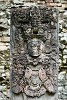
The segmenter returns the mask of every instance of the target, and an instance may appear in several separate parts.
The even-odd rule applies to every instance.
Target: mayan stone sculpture
[[[58,39],[57,35],[58,31],[58,14],[56,9],[54,8],[49,8],[41,6],[32,6],[28,7],[24,6],[21,6],[17,7],[12,7],[11,10],[11,63],[11,84],[12,100],[51,100],[58,100],[57,97],[57,77],[58,67],[57,63],[58,55]]]

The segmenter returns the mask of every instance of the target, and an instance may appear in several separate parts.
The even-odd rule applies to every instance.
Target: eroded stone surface
[[[9,56],[7,58],[7,53],[9,55],[9,53],[10,51],[6,49],[10,49],[8,48],[10,47],[8,41],[9,43],[8,35],[10,35],[10,31],[6,32],[7,31],[0,31],[0,42],[1,40],[0,45],[0,51],[1,49],[0,54],[1,54],[0,57],[0,74],[1,80],[0,81],[0,85],[3,86],[3,83],[6,87],[6,90],[5,91],[7,95],[4,96],[4,90],[2,91],[0,91],[1,96],[0,94],[0,96],[1,100],[10,100],[9,97],[10,96],[8,92],[7,94],[7,91],[9,92],[11,91],[8,91],[10,88],[10,83],[9,83],[10,77],[7,76],[9,73],[10,75],[10,69],[9,71],[10,68],[9,63],[10,65],[9,59],[10,57]],[[65,27],[63,29],[64,24],[66,23],[67,19],[64,18],[64,12],[66,15],[66,11],[63,9],[66,9],[67,4],[63,4],[62,6],[58,7],[59,13],[60,11],[59,16],[59,26],[61,26],[60,29],[59,34],[60,42],[62,38],[67,36],[62,34],[66,34],[67,33],[63,33],[67,31]],[[4,16],[0,16],[1,20],[0,18],[0,22],[2,25],[2,22],[6,22],[6,24],[8,20],[8,24],[7,28],[9,28],[10,18],[9,20],[10,16],[10,6],[11,6],[8,2],[10,1],[8,0],[7,1],[6,3],[2,2],[2,4],[0,1],[0,12],[3,12],[2,15],[4,12],[5,10],[5,14],[6,18],[3,19]],[[61,55],[59,60],[60,62],[59,67],[60,67],[59,71],[60,69],[62,72],[61,68],[62,70],[62,67],[66,68],[67,67],[66,63],[67,65],[66,61],[66,58],[64,58],[64,60],[63,62],[62,60],[63,57],[61,56],[64,55],[62,56],[66,55],[67,49],[66,42],[64,43],[63,41],[60,45],[59,43],[59,47],[61,47],[60,50],[61,51],[59,55]],[[64,94],[62,99],[61,96],[62,98],[62,93],[64,93],[64,91],[63,90],[59,90],[61,91],[57,94],[59,95],[58,100],[64,100],[65,94]],[[63,88],[67,90],[67,88],[66,84],[62,85],[63,82],[64,84],[64,80],[63,79],[61,83],[60,81],[60,88]],[[3,35],[6,35],[7,37],[6,43],[2,43],[4,39],[3,40]],[[5,72],[6,69],[9,69],[7,71],[8,73],[6,76]],[[4,77],[6,82],[5,82],[1,79],[4,79],[1,77]],[[65,72],[64,75],[65,73],[64,77],[66,75],[67,77],[67,75]],[[5,26],[5,23],[3,23],[3,26]],[[7,59],[4,59],[5,55]],[[8,77],[9,78],[7,81],[6,78]],[[62,65],[62,61],[63,63],[64,62],[63,66]],[[66,41],[66,38],[63,39]],[[60,71],[59,75],[61,73]],[[62,75],[59,76],[62,77]],[[26,4],[27,5],[30,3]],[[67,98],[65,99],[66,100],[67,100]],[[64,0],[60,0],[62,1]],[[63,24],[62,22],[63,20]],[[21,52],[23,52],[22,50]],[[7,62],[8,60],[8,64]],[[66,81],[66,78],[65,79]],[[58,87],[59,89],[59,86]]]
[[[40,97],[46,93],[49,93],[54,96],[57,92],[57,75],[58,69],[57,71],[58,64],[57,66],[58,54],[58,39],[57,35],[58,31],[57,30],[58,16],[57,16],[58,14],[56,9],[48,8],[40,6],[33,6],[29,7],[22,7],[12,8],[11,11],[11,45],[12,49],[11,54],[12,52],[12,86],[12,92],[17,94],[21,92],[26,94],[26,96],[35,97]],[[54,100],[58,97],[55,96],[53,100]],[[46,96],[49,97],[49,96],[50,95]]]

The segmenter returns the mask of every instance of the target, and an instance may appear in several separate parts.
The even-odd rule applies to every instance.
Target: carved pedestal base
[[[33,97],[35,98],[29,97],[24,94],[17,95],[13,94],[12,97],[12,99],[10,100],[58,100],[57,97],[58,99],[58,94],[55,94],[54,96],[46,94],[38,98],[39,97]]]

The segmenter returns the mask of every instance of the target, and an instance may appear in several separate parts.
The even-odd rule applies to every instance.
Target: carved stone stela
[[[57,35],[58,31],[57,26],[58,19],[57,10],[54,8],[49,8],[40,6],[22,7],[24,6],[19,7],[21,6],[17,7],[11,8],[11,52],[12,62],[11,67],[12,65],[11,74],[11,87],[12,93],[17,95],[22,94],[26,96],[26,98],[32,99],[30,100],[34,100],[36,99],[34,98],[39,98],[35,100],[49,100],[51,96],[54,99],[50,99],[53,100],[57,100],[57,95],[56,97],[57,91],[57,77],[58,67],[57,63],[58,55],[58,40]],[[24,98],[20,100],[26,100]],[[44,99],[49,97],[49,99]],[[39,99],[40,98],[42,99]]]

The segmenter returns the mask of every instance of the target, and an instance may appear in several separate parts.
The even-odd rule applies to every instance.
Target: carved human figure
[[[48,77],[47,74],[50,74],[46,72],[46,67],[45,69],[46,65],[43,65],[44,61],[46,57],[47,56],[43,53],[44,47],[44,43],[40,40],[36,38],[34,38],[28,41],[28,54],[30,55],[27,55],[28,59],[28,67],[26,68],[25,75],[26,79],[28,83],[26,87],[25,86],[24,90],[26,94],[27,95],[32,97],[36,96],[35,97],[37,96],[38,97],[44,94],[45,94],[46,90],[47,91],[50,93],[54,94],[55,92],[54,87],[51,81]]]

